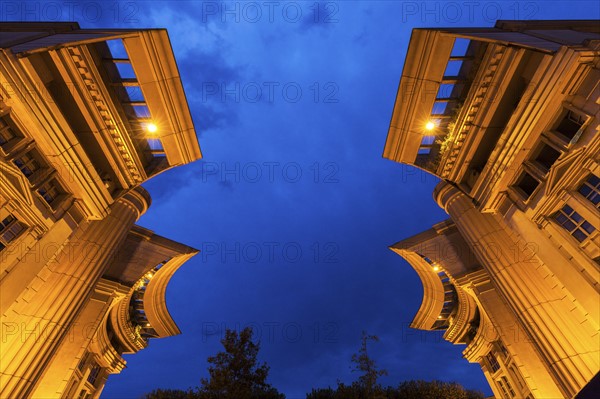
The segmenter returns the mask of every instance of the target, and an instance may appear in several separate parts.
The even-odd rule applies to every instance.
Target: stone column
[[[548,372],[562,391],[564,397],[572,397],[594,376],[599,367],[599,347],[597,327],[579,307],[573,305],[573,301],[570,295],[534,253],[529,253],[529,249],[515,232],[508,232],[503,222],[494,215],[481,213],[466,194],[454,186],[442,181],[433,192],[438,203],[451,217],[459,230],[489,274],[495,287],[516,316],[546,365]],[[544,243],[538,243],[542,252]]]
[[[523,329],[521,324],[513,311],[509,308],[492,283],[489,275],[484,269],[463,277],[459,281],[476,298],[481,312],[483,343],[488,342],[493,343],[498,338],[507,349],[515,364],[535,398],[559,398],[563,396],[561,391],[549,372],[545,363],[538,353],[533,343]],[[481,363],[481,356],[485,356],[491,349],[491,345],[484,350],[468,347],[463,354],[470,361],[476,361]],[[494,391],[496,383],[491,374],[484,369],[484,373]]]
[[[65,340],[74,340],[72,326],[74,321],[85,306],[96,283],[108,267],[109,263],[135,222],[146,210],[150,203],[149,195],[141,188],[137,188],[115,202],[110,209],[110,213],[105,219],[82,224],[56,256],[50,260],[19,298],[9,308],[2,316],[2,349],[0,357],[0,398],[26,398],[32,396],[36,384],[40,381],[61,343]]]
[[[62,397],[69,381],[72,377],[78,364],[85,353],[97,330],[113,302],[120,295],[124,295],[122,286],[118,283],[100,279],[76,317],[73,321],[66,339],[62,340],[41,378],[36,383],[36,387],[33,393],[33,398],[43,398]]]

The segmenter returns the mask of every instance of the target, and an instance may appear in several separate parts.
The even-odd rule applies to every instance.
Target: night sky
[[[328,1],[228,2],[208,1],[2,2],[2,20],[75,20],[84,28],[168,28],[204,156],[203,160],[165,172],[144,185],[154,202],[139,224],[169,238],[202,250],[175,274],[167,290],[168,309],[183,333],[177,337],[151,340],[149,348],[127,358],[128,368],[109,379],[101,398],[135,398],[156,388],[185,388],[199,385],[200,378],[207,376],[207,357],[219,351],[224,329],[252,326],[261,342],[260,358],[271,366],[269,381],[290,399],[301,398],[314,387],[335,386],[337,379],[348,384],[359,376],[350,370],[350,356],[358,350],[362,329],[381,338],[368,349],[379,365],[390,373],[380,381],[389,386],[408,379],[456,381],[469,388],[492,394],[478,365],[470,364],[460,356],[464,346],[444,342],[440,333],[418,331],[407,328],[422,301],[422,284],[413,269],[387,246],[427,229],[448,216],[431,200],[436,179],[418,170],[381,158],[411,31],[415,27],[493,26],[496,19],[563,19],[600,18],[598,1],[560,2],[505,1],[497,2]]]

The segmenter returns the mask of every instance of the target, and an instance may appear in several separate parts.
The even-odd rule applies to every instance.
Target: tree
[[[483,399],[483,394],[477,391],[469,390],[454,382],[412,380],[401,383],[397,388],[392,390],[396,396],[387,395],[390,399],[394,398],[403,399],[435,399],[442,398],[465,399]]]
[[[361,373],[358,380],[349,385],[343,383],[338,381],[337,389],[327,388],[314,389],[306,395],[306,399],[385,399],[384,390],[378,382],[379,377],[387,374],[386,370],[379,370],[374,359],[369,356],[367,346],[369,340],[378,342],[379,338],[374,335],[369,335],[363,330],[361,338],[361,344],[358,353],[352,355],[351,362],[353,363],[352,370]]]
[[[376,342],[380,341],[378,337],[374,335],[369,335],[363,330],[361,340],[361,346],[358,353],[353,355],[351,360],[355,364],[353,371],[361,372],[362,374],[358,380],[358,385],[365,393],[369,397],[375,394],[375,392],[381,388],[380,384],[378,384],[378,378],[388,374],[386,370],[378,370],[374,359],[369,356],[367,349],[367,342],[370,340]]]
[[[198,394],[191,389],[188,389],[187,391],[175,389],[156,389],[151,392],[143,395],[141,399],[198,399]]]
[[[212,364],[209,368],[210,379],[203,378],[201,382],[202,386],[199,391],[199,398],[204,399],[285,399],[284,395],[279,393],[276,389],[266,382],[268,375],[269,367],[266,363],[258,364],[257,357],[261,344],[252,342],[253,331],[249,327],[242,330],[239,334],[235,331],[227,329],[224,337],[221,341],[225,351],[208,358],[208,362]]]
[[[306,399],[484,399],[483,393],[476,391],[468,390],[458,384],[438,381],[404,381],[397,387],[388,386],[384,388],[377,382],[380,376],[387,375],[387,371],[378,369],[374,360],[369,355],[367,349],[368,340],[379,342],[378,336],[368,335],[363,330],[361,341],[361,345],[358,353],[353,355],[351,360],[354,365],[352,371],[357,371],[362,373],[358,380],[349,385],[339,382],[335,390],[330,387],[314,389],[306,395]]]
[[[397,387],[376,388],[373,393],[367,394],[356,382],[351,385],[345,385],[339,382],[337,389],[328,388],[314,389],[306,395],[306,399],[415,399],[484,399],[484,395],[480,392],[466,389],[457,383],[452,383],[437,381],[430,381],[412,380],[403,382]]]

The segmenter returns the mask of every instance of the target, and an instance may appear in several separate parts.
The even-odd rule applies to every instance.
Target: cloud
[[[301,23],[299,24],[300,30],[320,29],[323,30],[333,29],[340,21],[340,4],[337,2],[320,0],[320,1],[311,3],[307,10],[304,14]]]

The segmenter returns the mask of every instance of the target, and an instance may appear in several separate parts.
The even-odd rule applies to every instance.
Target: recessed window
[[[549,145],[542,143],[538,148],[535,153],[536,153],[532,160],[538,164],[546,174],[560,156],[561,152]]]
[[[431,114],[434,116],[439,115],[443,115],[445,112],[448,105],[448,103],[446,102],[436,101],[433,106]]]
[[[40,169],[40,164],[36,158],[35,158],[31,152],[13,160],[13,162],[21,171],[25,177],[30,178],[36,171]]]
[[[120,78],[125,79],[136,79],[136,75],[131,64],[132,63],[124,62],[118,62],[120,63],[115,63],[115,65],[119,73]]]
[[[88,354],[86,353],[80,360],[78,363],[77,367],[82,373],[84,368],[86,361]]]
[[[592,233],[597,229],[585,220],[580,214],[576,212],[569,206],[565,205],[563,208],[554,214],[554,220],[580,242],[582,242]]]
[[[470,39],[462,38],[456,38],[454,42],[453,47],[451,53],[451,57],[464,56],[466,56],[467,52],[469,46],[471,41]]]
[[[107,40],[106,43],[109,48],[110,51],[113,58],[127,59],[129,58],[128,54],[126,50],[122,39],[114,39],[112,40]]]
[[[46,203],[54,208],[56,205],[56,201],[58,197],[64,194],[64,191],[58,182],[54,179],[53,179],[41,186],[37,191],[40,196],[44,199]]]
[[[94,385],[101,370],[101,367],[97,364],[93,364],[95,365],[91,368],[90,373],[87,380],[90,384]]]
[[[458,76],[463,62],[462,60],[449,60],[444,73],[444,76]]]
[[[25,230],[25,226],[12,214],[9,214],[0,221],[0,250],[4,249],[8,244],[14,240]]]
[[[423,136],[422,140],[421,145],[431,145],[433,144],[435,140],[435,136],[429,135],[427,136]]]
[[[592,174],[591,173],[578,190],[580,194],[581,194],[592,203],[595,207],[600,208],[600,178]]]
[[[442,83],[444,84],[440,84],[436,97],[438,99],[446,98],[450,98],[452,97],[452,93],[454,89],[455,85],[450,83]]]
[[[509,371],[513,381],[516,381],[520,389],[524,389],[526,388],[526,384],[519,372],[517,370],[514,364],[509,367]]]
[[[419,155],[428,155],[431,151],[433,145],[435,141],[435,136],[423,136],[418,152]]]
[[[500,365],[496,358],[492,352],[489,352],[486,356],[486,358],[490,368],[490,370],[492,373],[497,371],[500,369]]]
[[[144,102],[145,100],[143,94],[141,90],[141,87],[136,85],[137,86],[126,86],[125,89],[129,101],[134,102]]]
[[[570,141],[575,137],[581,128],[584,124],[587,118],[579,114],[572,111],[568,111],[559,123],[555,129],[558,132]]]
[[[515,393],[507,378],[503,376],[497,381],[499,386],[501,389],[502,393],[505,398],[510,399],[515,397]]]
[[[498,342],[500,351],[505,358],[506,359],[510,358],[509,357],[509,354],[507,349],[502,343]]]
[[[151,117],[149,108],[145,105],[134,105],[133,108],[135,115],[136,118],[149,118]]]
[[[5,118],[0,118],[0,146],[4,146],[5,144],[9,142],[13,139],[17,137],[17,135],[10,125],[3,119]]]
[[[429,264],[433,264],[433,262],[430,258],[423,255],[419,253],[417,253],[419,256]]]
[[[524,172],[517,181],[515,185],[517,187],[525,194],[526,198],[529,198],[540,184],[541,183],[530,174],[526,172]]]

